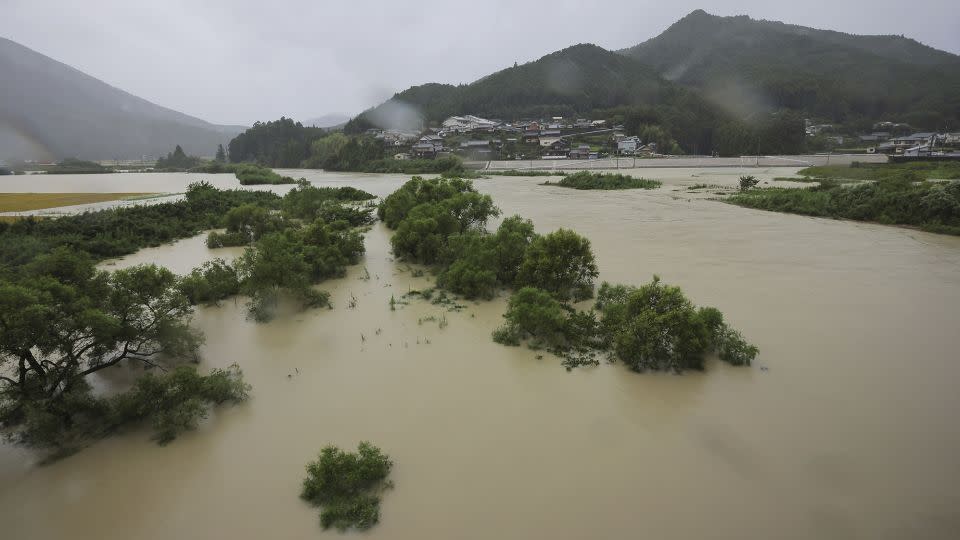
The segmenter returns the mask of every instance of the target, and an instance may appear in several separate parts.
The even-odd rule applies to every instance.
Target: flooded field
[[[592,239],[602,280],[641,284],[657,274],[701,305],[714,305],[762,352],[751,369],[710,362],[706,373],[637,375],[616,364],[565,372],[557,358],[493,344],[489,333],[501,323],[505,297],[454,312],[418,300],[390,311],[389,298],[431,285],[431,277],[413,277],[407,265],[391,260],[388,230],[378,223],[366,236],[367,256],[344,277],[320,285],[331,292],[335,309],[308,311],[260,325],[245,320],[244,300],[198,310],[193,323],[205,332],[204,367],[239,364],[253,388],[250,402],[217,410],[201,428],[159,448],[146,430],[113,437],[51,466],[37,467],[29,451],[0,446],[0,514],[6,539],[334,538],[340,533],[320,530],[318,512],[297,498],[306,465],[326,443],[349,447],[368,439],[393,457],[395,486],[383,499],[381,523],[363,537],[388,539],[779,538],[855,539],[956,538],[960,527],[960,394],[954,387],[960,372],[960,239],[891,227],[754,211],[707,199],[713,194],[688,192],[695,183],[735,186],[742,171],[735,169],[645,169],[636,175],[665,181],[661,189],[597,192],[538,186],[545,178],[499,177],[475,181],[505,212],[532,218],[540,233],[567,226]],[[182,273],[210,257],[233,257],[240,250],[207,250],[200,236],[108,263],[115,267],[152,261]],[[279,171],[321,185],[352,185],[384,196],[409,176]],[[768,183],[796,169],[747,169]],[[121,192],[113,182],[153,175],[104,175],[102,191]],[[188,175],[174,175],[168,193],[183,189]],[[130,191],[156,191],[152,178],[130,187]],[[58,183],[50,192],[78,191]],[[445,328],[425,317],[446,318]]]

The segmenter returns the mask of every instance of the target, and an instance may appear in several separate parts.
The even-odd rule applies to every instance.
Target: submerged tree
[[[516,279],[516,286],[530,286],[546,290],[562,301],[587,299],[593,296],[593,282],[598,273],[589,240],[570,230],[562,228],[547,235],[538,237],[531,242],[519,267]]]
[[[663,284],[657,275],[651,283],[638,287],[603,284],[598,293],[596,308],[601,313],[600,330],[604,345],[636,372],[649,370],[681,372],[689,369],[703,370],[706,353],[718,352],[721,359],[733,365],[749,365],[759,352],[757,348],[745,342],[740,334],[727,326],[720,311],[711,307],[696,308],[678,287]]]
[[[332,526],[342,531],[352,527],[362,530],[368,529],[378,523],[380,512],[380,491],[393,485],[386,479],[394,463],[378,448],[365,441],[360,443],[356,453],[346,452],[334,446],[327,446],[322,449],[317,460],[306,465],[307,475],[302,484],[301,498],[316,506],[321,506],[321,524],[324,529]]]
[[[18,271],[14,279],[0,280],[0,419],[10,429],[15,440],[61,453],[125,423],[149,417],[157,404],[133,395],[127,396],[126,409],[118,402],[92,395],[89,379],[104,370],[122,363],[164,370],[171,361],[196,360],[203,337],[188,325],[192,308],[186,295],[180,290],[176,276],[169,271],[149,264],[108,273],[97,269],[88,255],[63,247],[39,257]],[[191,427],[194,418],[205,414],[207,403],[245,398],[246,387],[237,374],[224,376],[231,389],[227,395],[200,392],[212,380],[198,375],[196,393],[188,389],[179,389],[179,398],[190,410],[179,408],[175,419],[162,420],[164,433],[158,438],[169,441],[179,430]],[[129,411],[135,405],[139,413]]]

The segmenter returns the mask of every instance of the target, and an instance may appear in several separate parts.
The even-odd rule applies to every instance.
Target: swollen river
[[[602,280],[640,284],[657,274],[701,305],[713,305],[761,351],[753,367],[739,369],[711,360],[705,373],[637,375],[616,364],[565,371],[556,357],[492,343],[490,332],[502,322],[506,299],[475,303],[456,313],[417,299],[390,311],[389,298],[432,285],[431,276],[414,277],[409,266],[391,259],[388,230],[379,223],[366,235],[367,256],[345,276],[319,286],[331,292],[334,309],[293,313],[259,325],[246,320],[243,299],[197,310],[193,323],[206,334],[202,369],[239,363],[253,389],[248,403],[219,408],[197,429],[160,448],[145,429],[107,439],[50,466],[36,466],[33,453],[8,446],[0,447],[0,519],[5,539],[310,539],[342,535],[320,529],[318,512],[298,498],[305,465],[328,443],[351,449],[367,439],[392,456],[394,488],[384,495],[380,524],[362,536],[380,539],[468,539],[703,538],[852,539],[955,538],[960,528],[960,391],[960,239],[899,228],[748,210],[711,200],[686,188],[697,183],[735,185],[739,169],[643,169],[642,176],[665,180],[658,191],[579,191],[538,185],[544,178],[498,177],[474,181],[505,213],[531,218],[541,233],[567,226],[592,240]],[[154,261],[182,273],[212,257],[234,257],[240,250],[207,250],[202,236],[134,254],[106,268]],[[385,196],[409,177],[280,171],[322,185],[351,185]],[[189,176],[172,175],[168,192],[183,191]],[[767,181],[795,170],[770,169],[752,173]],[[112,175],[102,190],[119,191],[112,183],[136,176]],[[115,379],[131,375],[119,367]]]

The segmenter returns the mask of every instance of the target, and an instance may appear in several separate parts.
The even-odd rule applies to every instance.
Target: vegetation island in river
[[[560,181],[554,183],[547,181],[542,185],[552,185],[582,190],[612,190],[635,189],[655,189],[663,185],[660,181],[637,178],[628,175],[607,173],[593,173],[586,170],[564,176]]]

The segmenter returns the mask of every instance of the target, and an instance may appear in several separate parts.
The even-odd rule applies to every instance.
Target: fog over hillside
[[[225,144],[245,128],[241,126],[221,126],[151,103],[7,39],[0,38],[0,72],[4,81],[0,88],[0,159],[59,159],[70,157],[89,159],[128,159],[165,154],[179,143],[189,154],[213,156],[218,144]]]

